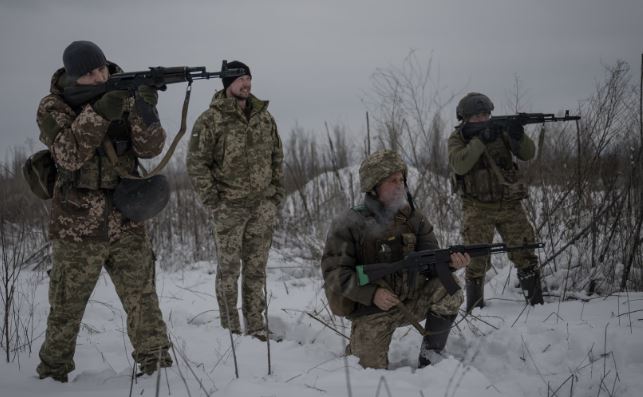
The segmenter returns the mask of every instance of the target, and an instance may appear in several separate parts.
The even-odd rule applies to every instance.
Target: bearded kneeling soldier
[[[398,154],[387,149],[371,154],[361,165],[359,171],[361,190],[365,193],[363,203],[348,210],[335,219],[328,234],[321,265],[325,284],[325,290],[332,312],[353,320],[349,350],[358,357],[363,367],[386,368],[388,364],[388,350],[395,328],[426,319],[426,329],[429,335],[424,337],[418,366],[423,367],[430,363],[431,352],[440,352],[445,346],[449,332],[464,298],[461,290],[450,296],[438,280],[417,276],[413,285],[409,285],[409,275],[405,273],[396,273],[375,282],[360,287],[355,266],[399,261],[412,251],[439,248],[431,225],[420,211],[414,208],[406,183],[407,167]],[[458,253],[451,256],[451,267],[458,270],[469,263],[469,257]],[[401,308],[402,304],[408,308],[413,317],[404,314]]]

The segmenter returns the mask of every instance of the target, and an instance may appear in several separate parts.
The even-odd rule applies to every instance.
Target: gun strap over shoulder
[[[501,184],[501,185],[505,186],[509,185],[509,184],[502,174],[498,166],[488,152],[486,148],[485,149],[483,153],[483,154],[489,165]]]
[[[156,175],[166,166],[174,152],[180,140],[185,133],[186,129],[186,121],[191,93],[191,88],[192,82],[189,80],[187,87],[182,109],[180,128],[172,142],[170,147],[158,165],[149,172],[144,172],[144,176],[138,176],[132,175],[119,166],[116,151],[110,139],[106,137],[106,138],[103,142],[103,147],[110,161],[117,171],[121,178],[130,179],[147,179]],[[145,171],[143,167],[139,165],[144,171]]]

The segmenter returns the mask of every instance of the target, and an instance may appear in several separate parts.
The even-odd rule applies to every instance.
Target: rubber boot
[[[484,278],[476,278],[472,279],[466,279],[466,312],[469,313],[476,307],[483,308],[484,306]]]
[[[429,312],[426,319],[425,329],[429,334],[423,338],[418,361],[418,368],[422,368],[432,363],[429,358],[432,352],[438,353],[442,351],[446,344],[450,330],[457,315],[439,315]]]
[[[537,267],[533,266],[526,269],[517,270],[518,276],[523,293],[528,304],[532,306],[539,304],[544,304],[542,293],[542,288],[541,284],[540,273]]]

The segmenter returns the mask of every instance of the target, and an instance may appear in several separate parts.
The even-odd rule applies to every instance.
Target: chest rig
[[[120,180],[119,173],[108,157],[104,149],[100,147],[98,147],[94,156],[84,163],[82,167],[76,171],[62,171],[61,179],[64,183],[69,184],[75,188],[94,190],[103,189],[115,189]],[[137,158],[132,148],[131,139],[131,127],[127,118],[127,114],[125,114],[122,120],[112,121],[107,130],[106,138],[110,139],[115,149],[118,161],[118,166],[122,169],[131,172],[136,169],[137,162]]]
[[[456,190],[466,197],[473,198],[482,202],[494,202],[520,200],[527,197],[528,188],[522,173],[514,161],[509,145],[505,138],[502,134],[499,138],[486,146],[485,150],[477,162],[470,171],[463,175],[455,177]]]
[[[416,230],[413,229],[406,216],[398,211],[386,225],[379,221],[370,210],[365,207],[360,206],[353,209],[365,218],[363,233],[359,246],[357,262],[363,264],[396,262],[402,259],[409,253],[415,251],[417,242]],[[408,275],[396,273],[385,278],[386,282],[394,292],[403,300],[410,296],[412,290],[408,283]]]

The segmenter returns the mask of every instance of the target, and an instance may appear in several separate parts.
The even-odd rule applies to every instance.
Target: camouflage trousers
[[[463,223],[462,236],[465,244],[473,244],[492,243],[496,229],[504,242],[509,245],[520,245],[525,242],[530,243],[534,242],[535,236],[534,230],[520,201],[496,203],[481,203],[463,200]],[[482,278],[491,267],[490,256],[473,258],[466,269],[466,279]],[[537,257],[532,249],[508,253],[508,257],[515,265],[517,269],[527,268],[537,264]]]
[[[394,332],[396,328],[410,324],[409,320],[398,307],[394,307],[388,311],[357,317],[352,320],[352,324],[350,344],[350,352],[359,358],[360,365],[369,368],[387,368],[389,346]],[[409,298],[403,302],[413,315],[415,321],[419,322],[425,320],[428,312],[440,315],[456,315],[464,299],[462,289],[450,296],[437,278],[429,280]]]
[[[127,233],[115,242],[75,242],[59,240],[53,240],[53,267],[50,275],[49,296],[50,310],[47,322],[46,337],[39,354],[41,362],[37,369],[41,377],[66,375],[75,368],[73,358],[80,326],[86,306],[104,266],[114,285],[118,296],[127,315],[127,332],[134,349],[132,355],[137,362],[141,363],[155,359],[161,351],[165,351],[170,347],[155,288],[155,273],[153,252],[147,236],[143,234]]]
[[[263,200],[253,206],[229,202],[220,202],[213,212],[214,232],[218,261],[218,266],[215,283],[217,300],[220,312],[220,321],[222,326],[240,334],[241,328],[237,309],[238,281],[241,274],[242,310],[247,333],[251,334],[264,328],[263,314],[265,307],[264,289],[266,277],[266,266],[269,252],[272,242],[272,234],[277,215],[277,207],[270,200]]]

